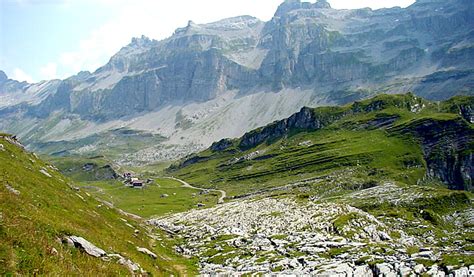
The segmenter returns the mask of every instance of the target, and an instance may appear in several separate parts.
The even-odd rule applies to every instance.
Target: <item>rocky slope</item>
[[[474,131],[470,112],[474,104],[473,97],[457,97],[441,102],[431,102],[411,94],[398,95],[380,95],[370,99],[336,107],[305,108],[288,118],[249,132],[237,139],[224,139],[213,144],[209,149],[190,156],[169,168],[167,173],[202,188],[226,190],[226,203],[211,208],[158,217],[147,222],[181,241],[175,247],[175,252],[199,259],[201,274],[266,274],[364,276],[407,276],[416,275],[439,276],[461,276],[474,269],[472,256],[473,229],[472,160]]]
[[[465,260],[467,267],[453,267],[446,264],[446,257],[450,255],[469,254],[463,250],[463,246],[453,246],[441,237],[421,235],[414,231],[420,228],[427,233],[433,233],[431,225],[422,219],[410,220],[399,217],[395,224],[390,218],[378,217],[347,204],[323,201],[304,201],[296,199],[278,197],[239,201],[204,210],[198,210],[148,221],[157,227],[183,239],[183,244],[177,245],[175,250],[183,255],[199,257],[202,274],[275,274],[367,276],[406,276],[413,274],[435,276],[444,276],[449,273],[461,276],[461,271],[467,269],[472,261]],[[396,196],[402,201],[422,201],[423,192],[413,197],[406,191]],[[463,231],[454,230],[443,235],[460,238],[465,235],[469,236],[470,228]],[[372,196],[376,196],[382,201],[387,201],[381,190],[377,192],[372,189]],[[398,189],[394,184],[383,184],[384,189]],[[457,228],[463,228],[463,224],[461,219]],[[468,220],[473,220],[472,213]],[[458,219],[463,217],[456,214]]]
[[[8,80],[3,73],[0,79],[1,117],[0,128],[17,134],[28,144],[37,143],[37,150],[42,150],[41,143],[56,141],[71,141],[88,137],[95,133],[125,127],[167,137],[168,141],[135,157],[121,158],[147,162],[166,159],[171,154],[155,155],[172,148],[171,152],[186,153],[208,146],[211,142],[226,137],[237,137],[254,128],[288,116],[305,106],[314,106],[320,104],[341,104],[382,92],[390,93],[412,91],[418,95],[437,100],[460,94],[472,94],[473,58],[473,2],[466,0],[432,1],[420,0],[408,8],[341,10],[332,9],[325,0],[313,3],[290,0],[283,2],[270,21],[266,23],[247,15],[200,25],[190,22],[186,27],[178,29],[171,37],[161,41],[151,40],[145,37],[135,39],[110,59],[109,63],[92,73],[85,71],[63,81],[53,81],[32,85]],[[59,146],[55,152],[65,150]]]

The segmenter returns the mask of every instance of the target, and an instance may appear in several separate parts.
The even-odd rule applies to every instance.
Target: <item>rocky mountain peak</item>
[[[187,27],[184,27],[176,29],[173,35],[174,36],[178,35],[182,35],[187,34],[192,30],[199,28],[199,25],[194,22],[195,21],[189,20],[186,26]]]
[[[251,27],[261,22],[260,20],[254,17],[247,15],[242,15],[244,16],[240,16],[228,18],[211,23],[203,25],[203,27],[211,29],[218,30],[227,31],[240,30]]]
[[[284,15],[294,10],[301,9],[306,9],[311,8],[312,4],[308,2],[301,2],[301,0],[286,0],[279,6],[275,14],[275,16],[279,17]]]
[[[79,82],[87,80],[91,75],[91,72],[87,71],[81,71],[75,75],[68,78],[68,80],[74,81],[75,82]]]
[[[8,76],[6,75],[4,71],[0,70],[0,83],[2,83],[6,81],[7,79],[8,81]]]
[[[301,0],[286,0],[279,6],[275,15],[279,17],[284,15],[294,10],[305,9],[330,9],[331,5],[326,1],[328,0],[319,0],[317,1],[313,4],[309,2],[301,2]]]
[[[330,3],[329,3],[325,0],[320,0],[316,2],[313,6],[315,8],[319,8],[330,9],[331,7]]]
[[[148,46],[153,43],[153,40],[143,35],[140,37],[136,37],[132,38],[131,42],[129,45],[130,47],[141,48],[139,47],[144,47]]]
[[[190,20],[189,19],[187,26],[187,28],[196,27],[197,25],[194,21]]]

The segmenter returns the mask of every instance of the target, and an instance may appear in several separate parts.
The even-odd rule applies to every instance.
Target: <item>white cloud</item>
[[[93,71],[104,64],[122,47],[128,44],[132,37],[137,37],[144,35],[156,39],[163,39],[171,35],[176,28],[185,26],[188,20],[192,20],[198,23],[205,23],[218,20],[223,18],[245,14],[250,14],[268,20],[282,0],[266,0],[255,2],[254,0],[226,1],[203,0],[199,1],[190,0],[176,1],[161,1],[139,0],[134,1],[122,0],[99,0],[98,8],[110,9],[115,10],[116,16],[90,33],[88,37],[82,39],[78,42],[79,48],[69,51],[60,54],[57,62],[59,66],[60,77],[65,77],[83,70]]]
[[[54,79],[58,78],[57,77],[57,64],[55,63],[49,63],[44,66],[40,68],[41,78],[45,80]]]
[[[143,35],[156,39],[163,39],[171,35],[176,28],[185,26],[188,20],[192,20],[198,23],[206,23],[233,16],[242,15],[252,15],[264,20],[269,20],[282,0],[250,0],[228,1],[202,0],[198,1],[192,0],[170,1],[142,0],[94,0],[97,9],[107,9],[113,14],[112,19],[90,33],[88,37],[78,39],[77,48],[61,53],[56,61],[58,77],[64,78],[83,70],[93,71],[107,62],[110,57],[130,42],[131,38]],[[369,6],[373,8],[396,6],[406,6],[414,2],[414,0],[328,0],[336,8],[359,8]],[[79,0],[61,0],[65,6]],[[80,0],[84,2],[93,0]],[[52,66],[50,71],[46,73],[52,73]]]
[[[12,79],[20,81],[26,81],[30,83],[33,83],[33,78],[29,75],[19,68],[15,68],[14,70]]]

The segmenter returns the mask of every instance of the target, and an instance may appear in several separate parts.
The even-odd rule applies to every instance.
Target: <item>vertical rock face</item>
[[[446,118],[435,119],[429,118],[409,122],[393,129],[392,131],[398,133],[411,133],[418,139],[422,148],[427,168],[427,177],[436,178],[449,185],[451,189],[470,190],[474,190],[473,181],[474,176],[473,149],[472,142],[474,139],[474,130],[472,127],[472,111],[474,104],[472,97],[458,97],[444,102],[438,107],[439,111],[451,114],[457,114],[459,117],[446,116]]]
[[[61,109],[86,117],[109,119],[156,109],[165,104],[180,102],[200,102],[207,101],[229,90],[238,90],[243,94],[256,91],[269,90],[278,91],[284,88],[302,88],[315,90],[315,94],[324,95],[337,102],[352,100],[344,95],[358,97],[377,92],[396,92],[411,90],[420,95],[434,99],[444,99],[459,93],[472,93],[474,55],[473,48],[474,34],[471,30],[474,23],[474,3],[468,0],[420,1],[405,9],[397,8],[374,10],[367,9],[351,10],[334,10],[326,0],[313,3],[296,0],[287,0],[280,5],[273,18],[266,23],[249,16],[236,17],[202,25],[191,22],[184,28],[177,29],[173,36],[163,41],[155,41],[145,37],[137,38],[111,58],[108,64],[91,74],[79,74],[65,81],[64,85],[58,86],[58,93],[46,99],[40,108],[42,115]],[[3,73],[0,78],[4,90],[14,90],[17,86],[5,86],[6,78]]]
[[[406,8],[342,10],[332,9],[327,1],[321,0],[313,3],[296,0],[288,0],[282,3],[271,20],[265,23],[251,16],[240,16],[206,24],[189,23],[165,40],[157,41],[145,37],[135,38],[112,57],[108,63],[94,72],[81,72],[65,80],[55,80],[33,84],[11,80],[0,72],[0,128],[29,139],[29,144],[81,138],[93,132],[92,126],[101,126],[101,131],[121,122],[133,129],[155,132],[168,138],[172,145],[189,143],[181,153],[209,145],[213,141],[228,137],[240,136],[251,129],[288,116],[305,106],[327,104],[343,104],[381,93],[404,93],[408,91],[432,100],[443,100],[456,95],[473,95],[474,71],[474,2],[470,0],[420,1]],[[180,109],[191,106],[197,110],[186,114],[187,129],[174,122],[176,112],[170,112],[170,107]],[[304,117],[311,118],[303,110],[299,119],[274,127],[284,133],[285,128],[305,125]],[[260,135],[248,137],[241,147],[266,140],[272,136]],[[472,109],[462,110],[468,121],[473,122]]]
[[[440,121],[427,120],[413,127],[412,131],[420,138],[423,151],[427,165],[427,176],[437,178],[450,185],[452,189],[458,189],[473,190],[474,167],[472,148],[470,145],[474,138],[474,131],[463,121],[456,120]]]
[[[248,149],[256,146],[266,141],[269,141],[280,138],[288,134],[289,132],[297,130],[318,130],[340,118],[345,114],[341,112],[340,113],[338,108],[334,108],[333,111],[327,112],[319,112],[305,106],[301,111],[284,120],[275,122],[263,128],[247,133],[243,136],[239,146],[242,149]]]

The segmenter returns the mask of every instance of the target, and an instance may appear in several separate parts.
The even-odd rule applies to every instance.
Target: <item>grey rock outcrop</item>
[[[453,189],[458,189],[473,190],[474,168],[472,149],[470,145],[474,137],[474,133],[469,124],[462,120],[442,120],[438,121],[430,120],[424,120],[420,122],[415,122],[399,131],[403,133],[410,132],[414,134],[420,139],[427,166],[427,176],[433,178],[437,178],[449,185]]]
[[[158,256],[154,253],[148,249],[147,248],[143,248],[137,247],[137,251],[138,251],[151,257],[154,259],[157,259]]]
[[[67,239],[71,240],[75,247],[79,248],[83,250],[88,254],[95,257],[103,257],[107,255],[107,253],[103,250],[94,245],[85,239],[81,237],[73,236],[71,236]]]
[[[137,272],[139,273],[143,273],[143,271],[140,265],[136,263],[131,260],[126,258],[119,254],[110,254],[103,258],[104,260],[108,260],[112,259],[116,260],[118,264],[122,265],[129,269],[129,271],[133,273]]]
[[[403,223],[397,227],[393,225],[388,225],[375,217],[351,206],[331,203],[317,204],[313,202],[297,202],[292,198],[259,198],[247,200],[230,202],[204,210],[196,210],[149,220],[148,223],[165,231],[181,241],[175,248],[176,253],[189,257],[194,257],[199,260],[200,274],[207,275],[226,275],[237,276],[249,274],[263,275],[330,276],[408,276],[417,275],[444,276],[451,274],[459,277],[467,267],[446,268],[434,264],[426,267],[417,261],[429,259],[434,262],[438,262],[441,256],[452,252],[451,246],[430,248],[420,248],[421,252],[410,256],[405,249],[414,245],[419,245],[424,238],[424,234],[408,235],[402,230],[409,224],[418,224],[400,219]],[[401,238],[393,238],[382,243],[385,253],[372,253],[369,247],[381,242],[380,232],[400,232]],[[357,215],[343,225],[347,232],[340,232],[331,227],[333,221],[349,213]],[[368,189],[367,193],[378,199],[387,197],[385,189],[378,192]],[[400,191],[396,191],[395,195],[400,198]],[[409,192],[406,196],[417,197]],[[405,201],[418,201],[412,198]],[[336,254],[326,256],[330,252]],[[397,188],[393,184],[389,187]]]
[[[94,256],[92,257],[100,258],[105,261],[113,260],[129,269],[133,273],[144,273],[144,272],[140,265],[125,257],[119,254],[109,254],[100,248],[96,246],[82,237],[74,236],[69,236],[62,239],[68,246],[78,248],[82,250],[89,255]],[[155,259],[158,257],[153,253],[145,248],[138,248],[137,246],[137,251],[144,253]]]
[[[304,107],[297,113],[288,118],[274,123],[259,130],[247,133],[243,136],[239,146],[242,149],[247,149],[255,146],[265,141],[269,141],[275,139],[280,138],[293,130],[316,130],[321,128],[341,117],[342,117],[342,114],[316,114],[314,109]]]

